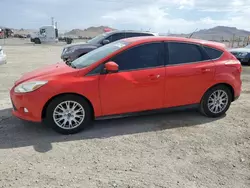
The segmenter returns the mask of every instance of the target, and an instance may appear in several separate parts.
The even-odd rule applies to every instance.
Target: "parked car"
[[[0,65],[5,64],[7,63],[6,56],[6,55],[3,50],[1,46],[0,47]]]
[[[147,32],[133,31],[110,31],[97,36],[94,38],[86,42],[82,43],[77,43],[66,46],[63,50],[61,55],[61,59],[64,61],[68,61],[69,62],[74,60],[91,51],[109,43],[125,38],[143,36],[155,36],[158,34],[154,33]]]
[[[229,52],[221,46],[213,42],[192,39],[172,37],[139,37],[120,40],[106,45],[94,50],[70,63],[58,63],[26,74],[17,81],[10,92],[10,96],[13,106],[13,114],[17,117],[26,120],[38,122],[44,121],[48,125],[58,132],[65,134],[71,134],[79,132],[97,118],[110,117],[117,115],[130,114],[141,112],[146,112],[168,108],[172,109],[176,107],[195,107],[199,108],[201,113],[209,117],[219,117],[226,113],[230,106],[231,102],[235,101],[240,96],[242,83],[240,78],[242,69],[239,61]]]
[[[229,50],[241,63],[246,65],[250,65],[250,45],[245,46],[247,47],[241,48],[237,48],[229,49]]]

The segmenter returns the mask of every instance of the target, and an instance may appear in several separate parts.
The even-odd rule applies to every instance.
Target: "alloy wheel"
[[[220,113],[226,108],[229,101],[228,94],[223,90],[218,90],[214,91],[209,97],[208,102],[208,107],[209,111],[215,114],[219,114]]]
[[[74,129],[80,126],[84,120],[85,118],[85,111],[82,105],[79,103],[75,101],[64,101],[57,105],[53,113],[53,119],[57,126],[63,129],[68,129],[66,130]]]

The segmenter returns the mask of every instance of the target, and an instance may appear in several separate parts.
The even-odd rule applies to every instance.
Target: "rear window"
[[[204,47],[204,48],[211,60],[212,59],[216,59],[220,57],[222,57],[220,56],[224,53],[222,51],[212,48],[205,46]]]

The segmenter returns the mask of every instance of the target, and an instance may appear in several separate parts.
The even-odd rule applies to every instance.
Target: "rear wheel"
[[[35,38],[34,41],[35,44],[41,44],[41,42],[39,38]]]
[[[209,117],[215,117],[213,118],[219,117],[225,114],[229,108],[231,104],[232,100],[232,94],[230,90],[227,86],[223,85],[218,85],[208,90],[203,97],[201,102],[200,105],[200,109],[201,113]]]
[[[72,134],[77,133],[81,131],[91,123],[92,119],[92,112],[90,107],[87,101],[83,98],[79,96],[75,95],[66,95],[54,99],[48,106],[46,111],[46,115],[45,122],[50,126],[57,132],[61,133],[62,134]]]

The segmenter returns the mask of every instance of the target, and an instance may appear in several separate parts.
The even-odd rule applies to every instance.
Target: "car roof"
[[[147,31],[143,31],[131,30],[112,30],[114,31],[105,32],[108,34],[121,33],[125,33],[123,32],[128,33],[137,33],[146,34],[159,35],[156,33]]]
[[[173,41],[178,42],[193,43],[203,45],[205,45],[225,51],[224,50],[226,49],[226,45],[222,43],[211,41],[204,40],[200,39],[187,38],[183,37],[158,36],[143,36],[141,37],[126,38],[121,40],[126,41],[132,43],[142,43],[149,42],[166,41]]]

